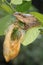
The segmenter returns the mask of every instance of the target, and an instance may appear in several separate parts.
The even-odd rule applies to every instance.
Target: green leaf
[[[2,0],[3,3],[5,0]]]
[[[24,0],[27,1],[32,1],[30,0]]]
[[[0,19],[0,35],[4,35],[6,30],[10,24],[14,22],[16,19],[15,17],[11,15],[8,15]]]
[[[2,4],[2,0],[0,0],[0,6]]]
[[[30,14],[31,14],[38,19],[41,24],[43,25],[43,14],[41,14],[37,12],[30,12]]]
[[[23,38],[22,44],[25,46],[31,44],[34,40],[35,42],[35,40],[38,36],[40,32],[38,27],[34,27],[29,29],[28,30],[24,36],[24,40]]]
[[[1,6],[4,11],[10,14],[14,13],[13,12],[13,11],[10,6],[9,7],[6,3],[2,3],[2,5]]]
[[[1,18],[7,15],[9,13],[5,12],[0,6],[0,18]]]
[[[11,3],[16,5],[21,4],[22,4],[22,0],[11,0]]]
[[[23,2],[21,5],[16,5],[15,9],[20,12],[27,12],[31,6],[31,2],[29,1],[30,2],[24,1]]]

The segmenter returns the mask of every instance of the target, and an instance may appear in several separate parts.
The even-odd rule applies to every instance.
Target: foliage
[[[22,43],[24,46],[29,45],[31,43],[39,36],[40,32],[39,28],[38,27],[34,27],[29,29],[28,30],[25,35]]]
[[[4,35],[5,34],[4,32],[6,31],[6,29],[9,27],[10,24],[12,24],[17,19],[14,16],[11,15],[16,12],[23,12],[23,13],[29,13],[32,14],[34,17],[36,17],[40,23],[41,25],[41,27],[43,26],[43,15],[37,12],[34,12],[35,10],[34,10],[35,8],[32,6],[32,4],[31,4],[31,0],[12,0],[9,2],[7,0],[0,0],[0,35]],[[23,45],[25,45],[25,46],[31,43],[38,37],[39,34],[39,29],[42,29],[38,27],[36,27],[35,28],[34,27],[29,29],[26,33],[24,37],[25,37],[23,42],[22,42]],[[32,10],[32,12],[28,12]],[[35,34],[33,35],[33,34]],[[30,37],[32,37],[30,38]],[[33,10],[32,9],[33,9]],[[28,41],[29,40],[29,41]]]
[[[22,4],[22,0],[17,0],[19,1],[15,0],[11,0],[11,3],[16,4],[14,5],[21,4]]]
[[[5,33],[5,32],[9,26],[10,25],[16,20],[13,16],[14,15],[8,15],[0,19],[0,35],[4,35]]]
[[[22,4],[23,0],[19,0],[18,1],[16,0],[11,0],[11,3],[16,4],[14,5]],[[32,1],[30,0],[24,0],[25,1]]]
[[[31,14],[37,18],[41,24],[42,26],[43,24],[43,14],[41,14],[37,12],[31,12]]]

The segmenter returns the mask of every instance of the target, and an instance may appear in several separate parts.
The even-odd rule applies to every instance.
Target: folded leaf
[[[39,27],[35,27],[28,29],[28,30],[24,36],[24,38],[22,42],[23,45],[25,46],[31,44],[34,40],[35,42],[35,40],[38,36],[40,32],[39,29]]]
[[[11,24],[8,29],[8,31],[5,36],[4,44],[3,44],[3,55],[7,63],[8,62],[17,56],[20,50],[20,44],[23,38],[23,33],[22,33],[22,30],[20,28],[19,29],[17,25]],[[16,34],[17,31],[17,28],[18,28],[18,30],[21,35],[20,36],[18,40],[16,37],[15,39],[11,39],[11,36],[12,36],[13,32],[15,32],[14,34]],[[16,28],[16,32],[14,30]],[[17,36],[16,36],[17,37]],[[7,45],[6,45],[7,44]]]

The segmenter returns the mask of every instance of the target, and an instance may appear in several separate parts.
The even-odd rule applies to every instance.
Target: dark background
[[[32,4],[37,8],[40,13],[43,13],[43,0],[32,0]]]

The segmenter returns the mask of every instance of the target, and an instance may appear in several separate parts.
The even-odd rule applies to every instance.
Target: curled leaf
[[[23,34],[21,29],[20,28],[18,29],[21,35],[19,39],[17,39],[17,38],[12,40],[11,36],[13,32],[13,29],[18,28],[18,26],[13,24],[9,27],[9,28],[6,34],[3,46],[3,54],[6,61],[7,62],[8,62],[17,56],[20,50],[20,44],[23,38]]]

